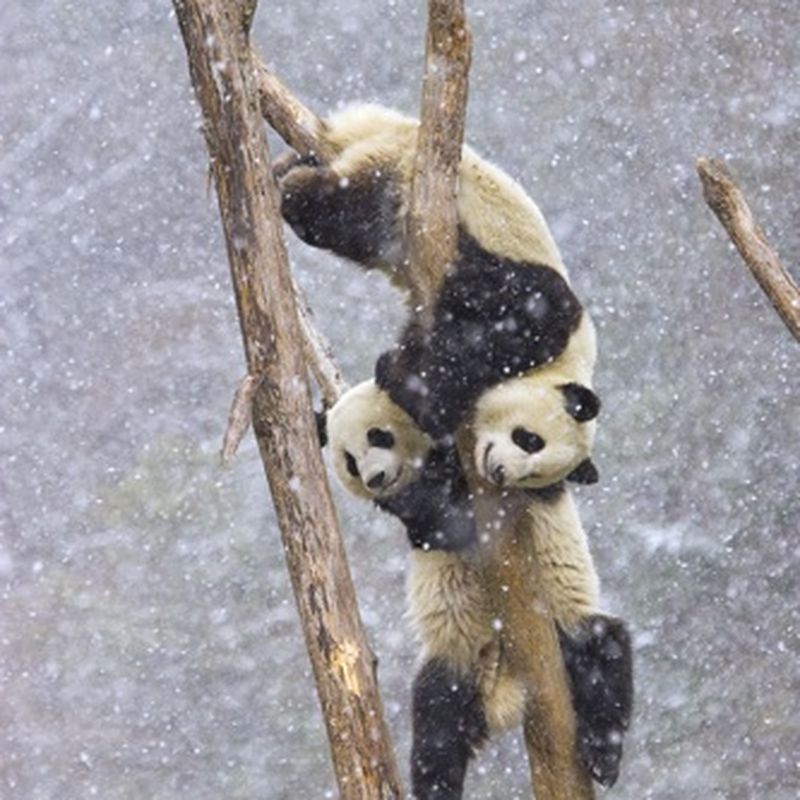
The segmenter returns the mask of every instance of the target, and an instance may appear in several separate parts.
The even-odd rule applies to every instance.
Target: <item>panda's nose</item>
[[[501,465],[497,465],[491,472],[491,480],[499,486],[503,485],[505,478],[505,468]]]
[[[366,484],[369,489],[377,489],[384,485],[385,477],[385,471],[380,471],[366,481]]]

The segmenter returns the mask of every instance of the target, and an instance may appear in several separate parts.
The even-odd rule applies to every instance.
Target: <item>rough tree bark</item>
[[[457,241],[457,179],[464,137],[469,68],[471,60],[471,39],[466,20],[463,0],[429,0],[426,45],[425,69],[423,78],[420,123],[408,215],[409,249],[409,280],[412,286],[412,301],[430,313],[432,297],[438,288],[433,276],[442,276],[455,257]]]
[[[727,232],[748,267],[786,326],[796,339],[800,342],[800,289],[770,246],[762,229],[755,219],[742,193],[735,183],[726,166],[721,160],[701,158],[697,162],[697,169],[702,185],[705,200]]]
[[[400,798],[400,781],[376,683],[373,660],[362,628],[315,429],[293,290],[259,102],[247,32],[255,2],[234,3],[223,0],[173,0],[187,51],[191,76],[204,117],[204,131],[212,163],[245,348],[248,372],[258,384],[253,400],[254,427],[277,514],[289,570],[326,723],[341,798],[356,800]]]

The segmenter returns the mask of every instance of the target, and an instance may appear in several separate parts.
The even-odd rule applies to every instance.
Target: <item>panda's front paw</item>
[[[293,169],[300,166],[319,166],[318,160],[314,155],[303,156],[293,150],[288,150],[277,157],[272,163],[272,173],[275,180],[279,182]]]

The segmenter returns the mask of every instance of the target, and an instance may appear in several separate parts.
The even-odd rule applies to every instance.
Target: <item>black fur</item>
[[[622,735],[629,727],[633,703],[633,663],[630,637],[623,620],[596,614],[583,620],[579,631],[572,635],[559,631],[562,651],[571,685],[577,722],[577,734],[579,754],[593,777],[603,786],[610,787],[617,781],[622,753]]]
[[[566,490],[563,480],[545,487],[524,490],[527,495],[541,502],[553,504],[561,498]]]
[[[595,393],[587,387],[577,383],[573,382],[564,385],[560,387],[565,396],[566,409],[570,415],[579,422],[586,422],[595,418],[599,414],[601,402]]]
[[[590,485],[598,482],[599,478],[599,474],[596,465],[588,458],[583,461],[567,476],[566,480],[579,484]]]
[[[442,282],[431,329],[422,329],[415,316],[406,327],[397,349],[381,357],[376,366],[376,382],[436,440],[454,432],[483,390],[553,359],[563,351],[583,312],[579,302],[561,274],[544,264],[519,263],[491,254],[461,229],[455,266]],[[400,188],[398,179],[386,169],[347,177],[346,181],[332,167],[310,165],[299,160],[292,166],[279,168],[283,216],[302,240],[372,268],[400,258],[403,242],[400,221]]]
[[[323,448],[328,444],[327,425],[327,415],[325,411],[314,411],[317,433],[321,449]]]
[[[329,167],[301,165],[287,171],[280,181],[282,215],[298,236],[310,245],[329,250],[369,267],[375,266],[386,258],[398,240],[399,198],[397,192],[397,183],[388,173],[365,174],[345,179]]]
[[[468,761],[487,738],[488,730],[481,699],[477,689],[473,682],[458,675],[441,660],[432,659],[423,666],[415,679],[413,689],[413,738],[411,760],[412,790],[416,800],[460,800]]]
[[[551,361],[563,351],[581,318],[582,310],[579,302],[565,280],[556,270],[542,264],[523,264],[500,258],[486,251],[473,239],[462,232],[459,238],[459,251],[455,267],[444,279],[436,304],[431,330],[425,334],[413,325],[407,328],[397,351],[381,357],[376,366],[376,381],[428,434],[437,439],[453,433],[481,394],[493,385]]]
[[[431,454],[419,478],[392,496],[374,500],[378,507],[396,516],[404,523],[410,543],[414,547],[430,550],[462,550],[477,544],[477,533],[471,499],[455,446],[436,448]]]

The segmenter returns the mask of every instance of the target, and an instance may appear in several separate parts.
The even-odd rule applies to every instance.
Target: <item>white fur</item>
[[[591,454],[596,432],[596,420],[579,422],[567,412],[561,386],[576,381],[590,389],[595,350],[593,329],[586,316],[572,338],[570,353],[548,365],[536,368],[523,376],[503,382],[483,393],[476,403],[471,421],[475,444],[473,452],[475,469],[483,480],[491,482],[498,467],[502,467],[504,487],[543,488],[563,480]],[[534,432],[544,440],[546,447],[535,453],[527,453],[512,441],[512,432],[519,427]]]
[[[519,261],[547,264],[566,278],[566,271],[559,252],[540,210],[519,185],[503,171],[480,157],[465,144],[459,169],[457,199],[459,220],[470,235],[489,251],[499,256]],[[411,186],[419,122],[395,111],[375,105],[356,105],[344,109],[326,120],[326,141],[341,154],[329,165],[341,175],[348,176],[368,171],[392,170],[405,191],[401,197],[400,218],[405,217]],[[400,261],[394,260],[383,268],[395,278]],[[399,260],[405,258],[406,250],[403,246]]]
[[[373,380],[367,380],[348,390],[327,413],[327,428],[331,455],[337,476],[345,488],[359,497],[372,499],[396,492],[416,479],[432,446],[432,442],[400,407],[393,403],[385,392],[377,388]],[[395,439],[394,447],[388,448],[371,446],[366,435],[372,427],[391,432]],[[345,452],[350,452],[358,467],[359,477],[352,476],[347,469]],[[381,472],[385,474],[382,487],[369,488],[368,481]]]
[[[409,615],[423,646],[423,657],[440,656],[456,668],[477,676],[491,730],[501,730],[520,723],[525,699],[522,683],[512,674],[492,621],[492,603],[481,563],[466,554],[414,550],[408,579]],[[552,449],[534,462],[508,460],[508,473],[521,476],[533,471],[541,476],[541,483],[520,482],[526,486],[545,486],[561,479],[590,454],[595,424],[570,422],[555,386],[576,381],[590,387],[596,352],[594,328],[585,311],[565,350],[551,363],[488,390],[478,401],[471,422],[478,474],[490,437],[497,437],[495,447],[517,424],[540,433]],[[390,491],[395,491],[417,475],[431,441],[370,381],[351,390],[329,413],[328,426],[336,472],[347,489],[362,497],[377,497],[363,482],[370,472],[389,471],[400,478]],[[465,145],[459,170],[457,202],[460,225],[486,250],[514,261],[546,264],[568,279],[561,256],[539,209],[514,180]],[[329,165],[344,177],[391,170],[401,188],[397,246],[379,266],[398,287],[409,289],[404,267],[407,254],[405,223],[419,123],[380,106],[350,106],[326,120],[325,139],[340,155]],[[557,622],[569,631],[582,617],[597,610],[598,583],[583,530],[569,492],[552,502],[532,502],[520,523],[525,542],[536,556],[545,597]],[[375,454],[367,445],[365,433],[372,426],[392,430],[398,441],[392,453]],[[351,452],[359,467],[361,480],[348,474],[343,451]]]

